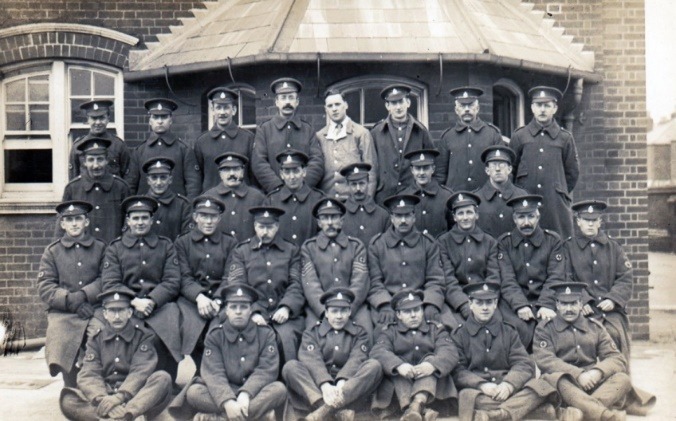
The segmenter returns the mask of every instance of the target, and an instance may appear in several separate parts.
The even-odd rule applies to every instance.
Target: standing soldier
[[[324,176],[319,186],[322,191],[329,197],[336,198],[344,202],[348,197],[349,191],[346,180],[339,170],[349,164],[360,162],[373,165],[376,159],[373,141],[369,132],[366,128],[352,121],[347,115],[348,104],[342,94],[335,90],[328,90],[325,95],[325,108],[329,123],[316,134],[322,147],[324,158]],[[368,186],[368,194],[372,196],[375,192],[376,176],[375,171],[371,171]]]
[[[497,127],[482,120],[479,116],[480,107],[478,98],[484,94],[482,89],[471,87],[460,87],[451,90],[450,94],[455,100],[455,112],[458,118],[455,126],[448,129],[444,132],[437,145],[440,152],[438,172],[444,177],[442,183],[454,191],[462,190],[471,191],[480,187],[487,181],[487,176],[479,162],[483,150],[488,146],[504,144],[500,131]]]
[[[488,234],[496,238],[506,232],[511,231],[515,227],[512,215],[512,209],[505,203],[513,197],[527,195],[526,191],[514,185],[511,179],[512,165],[515,158],[514,152],[508,147],[503,145],[488,146],[481,154],[481,160],[485,165],[485,169],[488,179],[481,188],[474,192],[482,199],[478,209],[479,217],[478,225]]]
[[[131,306],[134,295],[125,288],[108,290],[97,297],[103,306],[103,316],[106,321],[105,325],[88,339],[86,354],[82,368],[77,379],[77,388],[64,388],[61,393],[60,404],[62,412],[68,419],[81,421],[105,419],[126,420],[153,418],[161,413],[171,400],[171,378],[165,371],[156,371],[158,355],[153,343],[154,335],[137,320],[132,318],[133,312]]]
[[[227,211],[226,217],[220,219],[219,230],[229,234],[240,240],[244,240],[250,238],[254,235],[253,222],[249,209],[262,204],[265,199],[265,195],[257,189],[243,182],[246,176],[245,169],[249,161],[246,156],[231,152],[227,152],[218,156],[214,160],[218,168],[221,183],[206,191],[204,195],[219,198],[224,204]]]
[[[179,107],[173,100],[157,98],[146,101],[144,105],[149,115],[149,125],[152,132],[145,142],[133,150],[131,162],[128,172],[125,177],[130,186],[132,194],[144,194],[149,190],[146,180],[141,177],[142,164],[153,158],[164,157],[172,159],[175,164],[171,186],[172,191],[192,199],[201,192],[201,170],[195,158],[194,150],[175,135],[171,129],[173,122],[172,113]]]
[[[544,380],[535,378],[535,364],[524,348],[514,328],[495,315],[498,304],[500,284],[490,281],[482,281],[463,286],[463,291],[469,298],[470,315],[465,323],[453,332],[452,339],[458,350],[459,362],[452,374],[456,385],[459,389],[459,421],[498,421],[521,420],[534,410],[542,405],[538,412],[549,415],[544,419],[555,419],[555,410],[551,403],[544,403],[548,400],[557,398],[557,391]]]
[[[110,140],[110,145],[107,151],[107,156],[108,168],[110,173],[119,177],[123,177],[129,166],[131,156],[128,148],[124,141],[118,137],[108,132],[107,127],[110,120],[110,110],[113,106],[113,101],[107,100],[91,100],[80,105],[80,109],[84,111],[87,117],[87,123],[90,128],[88,134],[77,139],[73,143],[69,157],[69,179],[73,179],[82,173],[83,162],[78,147],[83,141],[94,137]]]
[[[90,235],[87,229],[90,222],[88,214],[93,208],[91,204],[81,201],[70,201],[59,204],[56,208],[60,226],[66,232],[61,238],[48,246],[41,259],[38,277],[38,291],[42,300],[48,307],[48,320],[45,356],[51,376],[61,372],[66,387],[76,387],[76,377],[79,370],[78,358],[84,350],[86,332],[92,334],[101,324],[93,317],[101,289],[100,273],[106,244]]]
[[[426,320],[438,320],[444,304],[444,275],[440,256],[439,247],[434,238],[427,234],[423,234],[415,228],[415,207],[419,201],[419,197],[407,195],[397,195],[386,199],[385,206],[390,210],[392,227],[372,239],[368,247],[368,263],[371,284],[368,297],[372,312],[372,319],[375,325],[385,325],[395,321],[395,314],[391,306],[392,296],[403,289],[419,289],[424,291],[424,314]]]
[[[154,223],[153,230],[157,235],[164,236],[173,241],[181,234],[187,232],[190,228],[190,205],[187,199],[183,196],[173,192],[170,188],[173,179],[172,172],[175,165],[174,161],[169,158],[161,157],[156,157],[145,162],[142,168],[149,186],[147,196],[151,197],[158,201],[159,206],[154,216]]]
[[[371,131],[372,136],[376,150],[377,184],[375,196],[376,202],[381,203],[387,198],[406,186],[412,185],[413,177],[408,163],[403,156],[410,151],[424,149],[434,149],[434,144],[426,127],[407,112],[411,104],[409,96],[411,91],[410,87],[403,85],[390,85],[381,91],[381,97],[385,102],[385,106],[389,114],[387,118],[378,123]],[[434,176],[441,182],[441,175]]]
[[[315,203],[325,196],[322,192],[310,186],[306,181],[308,160],[308,156],[297,150],[287,150],[277,155],[276,159],[279,164],[280,172],[284,185],[270,192],[264,202],[265,206],[273,206],[285,210],[284,214],[280,219],[280,230],[279,234],[284,239],[300,247],[305,240],[316,235],[318,229],[316,221],[312,214],[312,209]]]
[[[557,88],[538,86],[528,91],[532,101],[531,107],[534,117],[529,124],[516,130],[510,142],[510,146],[516,154],[514,168],[516,173],[515,184],[531,193],[543,195],[545,205],[542,226],[555,231],[565,239],[573,234],[572,214],[570,209],[572,192],[577,182],[579,174],[579,163],[575,143],[571,133],[560,127],[554,118],[558,108],[557,103],[561,100],[563,95]]]
[[[324,176],[324,160],[322,148],[310,124],[304,121],[297,115],[296,110],[299,104],[299,94],[302,89],[302,85],[298,80],[291,78],[281,78],[272,82],[271,89],[275,96],[275,102],[278,112],[272,119],[262,124],[256,132],[252,162],[252,170],[257,180],[267,193],[285,184],[279,174],[280,170],[279,164],[276,158],[282,151],[289,149],[299,150],[308,156],[306,183],[311,187],[316,187]]]
[[[399,194],[408,194],[418,196],[421,202],[416,206],[416,226],[422,233],[430,235],[435,238],[448,231],[450,225],[448,221],[448,215],[446,203],[453,193],[450,189],[440,184],[433,176],[435,172],[434,160],[439,154],[436,150],[418,150],[407,153],[404,157],[409,161],[414,183],[401,190]]]
[[[260,296],[255,289],[245,284],[226,286],[222,291],[225,304],[225,314],[210,328],[205,341],[205,350],[200,371],[202,377],[194,377],[170,405],[169,412],[175,419],[189,419],[197,412],[192,419],[196,421],[223,420],[250,420],[275,421],[275,410],[283,405],[286,399],[287,390],[283,383],[276,381],[279,373],[280,359],[273,330],[266,326],[258,324],[253,320],[252,311]]]
[[[156,200],[146,196],[131,196],[122,203],[122,209],[126,216],[127,229],[121,237],[112,242],[106,250],[102,278],[104,292],[114,289],[126,288],[135,296],[131,302],[135,316],[145,321],[156,335],[154,342],[158,355],[158,369],[167,371],[175,382],[178,363],[182,358],[179,327],[180,315],[175,300],[179,293],[181,279],[179,264],[175,249],[170,240],[152,233],[153,215],[159,206]]]
[[[374,235],[384,232],[390,226],[390,218],[388,212],[374,201],[373,197],[368,191],[371,177],[376,177],[371,173],[372,165],[365,163],[353,163],[341,169],[340,172],[347,182],[349,196],[345,203],[346,213],[344,217],[343,230],[347,235],[360,239],[366,247]]]
[[[480,200],[478,196],[468,192],[461,191],[454,194],[448,201],[448,207],[452,213],[455,224],[449,232],[441,236],[438,240],[446,280],[445,289],[446,302],[452,310],[447,319],[442,313],[443,324],[454,328],[468,319],[471,313],[470,308],[470,301],[463,289],[465,285],[486,282],[501,283],[498,261],[497,240],[483,232],[477,225],[478,217],[477,209],[480,205]]]
[[[590,200],[576,203],[572,208],[578,228],[574,236],[567,239],[564,244],[566,256],[567,275],[574,281],[581,282],[587,285],[588,299],[583,302],[582,315],[594,318],[603,324],[628,362],[630,357],[629,323],[626,312],[626,304],[631,298],[633,282],[632,277],[633,273],[631,264],[620,245],[601,230],[602,216],[608,204],[601,201]]]
[[[350,289],[338,287],[322,294],[319,300],[325,310],[323,320],[305,330],[299,351],[298,360],[287,362],[283,368],[282,375],[290,390],[288,408],[296,412],[311,412],[303,418],[308,421],[323,421],[330,416],[342,421],[352,421],[355,416],[355,409],[360,409],[380,383],[382,376],[382,369],[378,361],[368,358],[371,340],[366,331],[352,321],[350,315],[355,297]]]
[[[581,315],[586,283],[570,282],[560,282],[552,286],[556,299],[557,316],[538,325],[535,334],[533,350],[535,361],[542,372],[542,377],[558,390],[566,407],[561,411],[559,419],[574,421],[590,420],[617,421],[626,420],[626,412],[617,408],[625,408],[632,413],[639,413],[643,415],[655,404],[655,396],[632,387],[630,378],[627,372],[628,363],[602,324],[593,318],[586,318]]]
[[[235,238],[219,230],[219,222],[226,206],[217,199],[207,196],[199,196],[194,200],[192,217],[195,225],[192,231],[181,236],[176,240],[175,245],[181,271],[181,282],[180,295],[177,302],[183,320],[180,326],[182,342],[182,355],[191,355],[198,372],[204,348],[204,338],[208,329],[208,322],[217,316],[222,307],[219,290],[222,280],[226,278],[230,254],[236,245]]]
[[[108,243],[121,234],[124,217],[121,210],[121,203],[130,194],[128,185],[120,178],[110,173],[107,168],[107,148],[110,144],[109,139],[89,138],[81,142],[77,147],[83,157],[84,172],[69,182],[64,189],[63,201],[80,200],[90,203],[93,207],[92,211],[88,214],[90,221],[89,229],[93,236]]]
[[[324,307],[320,300],[322,294],[333,288],[340,287],[349,288],[354,296],[351,300],[351,313],[354,319],[368,334],[370,339],[373,330],[369,312],[365,302],[369,287],[369,274],[366,260],[367,256],[365,247],[360,240],[348,236],[342,232],[343,219],[346,210],[343,204],[337,199],[325,198],[316,203],[313,209],[313,214],[321,230],[318,235],[306,241],[301,248],[301,262],[302,268],[301,279],[305,297],[307,301],[306,312],[306,327],[310,328],[320,320]]]
[[[537,195],[513,197],[507,204],[512,207],[516,229],[502,235],[498,240],[498,260],[502,282],[500,310],[504,318],[516,328],[526,349],[530,349],[533,333],[538,319],[548,320],[555,316],[554,301],[550,284],[565,280],[565,265],[562,241],[557,233],[541,228],[539,224],[542,197]]]
[[[253,152],[254,136],[250,131],[238,127],[236,120],[238,97],[237,91],[222,87],[217,87],[209,92],[207,96],[211,102],[211,108],[214,114],[214,125],[210,130],[203,133],[199,136],[194,145],[194,150],[197,163],[202,172],[201,176],[202,180],[201,192],[205,192],[220,183],[218,163],[214,160],[225,152],[233,152],[246,157],[245,170],[247,184],[251,185],[252,178],[248,165]]]
[[[252,320],[259,325],[270,325],[275,330],[283,352],[283,362],[296,359],[298,345],[305,325],[302,313],[305,302],[300,281],[300,256],[298,247],[278,235],[280,217],[285,213],[282,209],[271,207],[256,207],[249,210],[254,216],[255,236],[239,244],[233,251],[228,276],[228,285],[239,283],[250,285],[258,292],[258,298],[252,305]]]
[[[384,327],[369,356],[378,361],[383,368],[384,378],[377,391],[372,406],[375,411],[383,411],[383,415],[387,415],[392,404],[393,395],[396,395],[400,409],[405,411],[401,421],[422,421],[424,413],[426,419],[436,419],[437,412],[424,407],[436,400],[444,400],[458,396],[450,373],[458,363],[458,352],[445,328],[440,324],[425,318],[423,313],[424,293],[419,290],[403,289],[392,297],[391,306],[396,316],[395,320]]]

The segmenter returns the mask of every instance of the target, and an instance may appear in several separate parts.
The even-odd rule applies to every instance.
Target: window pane
[[[6,84],[6,98],[7,102],[25,102],[25,87],[26,79],[21,79]]]
[[[364,124],[373,124],[387,117],[388,114],[383,101],[380,95],[381,88],[374,89],[370,88],[364,90],[365,99],[364,102],[365,106],[364,119]]]
[[[25,114],[25,110],[23,105],[6,105],[6,124],[7,130],[27,130],[26,123]]]
[[[408,110],[411,115],[417,119],[419,119],[418,110],[419,99],[418,97],[414,95],[410,95],[411,106],[410,106],[409,110]]]
[[[45,105],[29,105],[30,119],[30,130],[49,130],[49,106],[45,104]]]
[[[48,149],[42,150],[5,150],[4,154],[5,174],[5,182],[10,183],[52,183],[52,150]]]
[[[362,125],[361,117],[361,113],[360,90],[356,90],[344,94],[344,98],[348,105],[347,115],[354,121]]]
[[[94,73],[94,96],[107,96],[114,97],[114,78],[110,76],[104,74],[98,73]]]
[[[29,101],[34,102],[49,102],[49,82],[46,76],[40,76],[38,77],[33,77],[28,79],[29,85]]]
[[[71,106],[71,123],[85,123],[87,120],[85,113],[79,108],[81,104],[88,101],[88,99],[75,99],[71,98],[70,102]]]
[[[248,93],[244,92],[240,92],[241,106],[241,110],[238,110],[241,116],[242,125],[256,125],[256,120],[255,97]]]
[[[70,79],[71,95],[76,96],[86,96],[91,97],[92,94],[91,89],[91,72],[86,70],[78,69],[70,69]]]

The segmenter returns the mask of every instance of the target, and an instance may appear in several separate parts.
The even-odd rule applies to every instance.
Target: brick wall
[[[582,164],[581,178],[575,192],[575,199],[600,198],[608,201],[610,206],[606,228],[612,236],[622,243],[634,267],[634,284],[633,297],[628,306],[633,337],[637,339],[649,338],[648,265],[648,218],[646,133],[650,124],[646,109],[645,70],[645,25],[643,0],[567,0],[562,2],[562,13],[551,16],[578,42],[583,42],[587,49],[594,51],[596,59],[596,69],[603,77],[603,83],[592,86],[585,86],[583,102],[576,112],[575,135]],[[532,0],[538,10],[546,11],[547,0]]]
[[[28,23],[52,22],[86,24],[116,30],[139,38],[142,43],[156,41],[157,33],[168,33],[170,25],[180,25],[180,18],[192,17],[191,9],[197,9],[204,8],[203,1],[173,0],[137,0],[115,1],[89,0],[1,0],[0,5],[0,29]]]

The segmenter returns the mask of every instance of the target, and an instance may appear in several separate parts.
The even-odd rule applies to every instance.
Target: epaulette
[[[117,237],[110,242],[109,245],[110,246],[117,242],[121,241],[122,237],[123,236],[119,236]]]
[[[268,193],[267,193],[266,197],[269,197],[274,194],[278,192],[282,189],[283,185],[275,188]]]
[[[441,323],[437,321],[433,320],[426,320],[427,323],[433,325],[438,329],[445,329],[446,327]]]
[[[421,232],[422,235],[426,237],[432,242],[436,242],[436,240],[431,234],[423,232]]]
[[[454,193],[453,190],[444,185],[440,183],[439,182],[439,187],[444,190],[448,191],[450,193]]]
[[[247,244],[251,242],[252,238],[248,238],[248,239],[241,241],[236,244],[236,247],[242,245]]]
[[[309,238],[303,242],[303,245],[312,243],[316,242],[317,238],[317,236],[316,236]]]
[[[99,328],[91,335],[92,338],[96,336],[100,333],[103,331],[101,330],[103,329]]]
[[[554,320],[554,318],[550,318],[552,319],[545,319],[539,322],[542,325],[540,326],[545,326]]]
[[[51,243],[46,247],[46,251],[47,250],[51,248],[57,244],[61,242],[61,238],[57,239]]]
[[[173,241],[167,237],[165,236],[159,235],[157,236],[159,240],[164,240],[172,244],[173,244]]]
[[[68,186],[69,185],[81,179],[82,177],[82,175],[78,175],[68,182]]]
[[[112,175],[113,179],[124,184],[124,185],[129,187],[129,185],[126,180],[125,180],[117,175],[113,174]]]
[[[499,242],[503,240],[504,238],[511,237],[511,231],[509,231],[502,234],[498,237],[498,240]]]
[[[176,196],[182,200],[186,203],[190,204],[190,202],[187,198],[182,195],[177,193]]]
[[[443,131],[440,138],[444,138],[442,137],[448,132],[454,129],[454,126],[452,126]]]
[[[349,241],[352,241],[363,245],[362,241],[359,239],[355,237],[354,237],[348,235],[347,237]]]
[[[545,233],[550,235],[558,239],[561,239],[560,235],[556,232],[548,229],[543,229],[543,230]]]
[[[493,124],[489,122],[485,122],[487,126],[493,128],[495,130],[500,134],[501,134],[501,130],[496,126]]]
[[[564,241],[568,241],[572,240],[572,238],[574,237],[570,236]]]
[[[321,197],[325,197],[325,196],[324,192],[314,187],[310,187],[311,190],[319,193],[323,196]]]
[[[374,235],[369,242],[369,246],[370,245],[374,244],[375,241],[381,237],[383,233],[379,233],[375,235]]]
[[[588,317],[587,320],[595,324],[602,329],[607,329],[603,326],[602,322],[594,318],[590,317]]]

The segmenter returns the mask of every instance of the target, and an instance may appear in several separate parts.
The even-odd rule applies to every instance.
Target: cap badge
[[[98,104],[94,103],[93,106],[93,110],[98,110],[99,108]]]
[[[565,294],[569,295],[569,293],[570,295],[572,291],[571,291],[570,287],[566,287]]]
[[[161,103],[159,103],[157,107],[157,110],[162,110],[163,108]]]
[[[133,206],[143,206],[143,205],[141,201],[139,201]]]
[[[229,156],[225,159],[228,161],[232,161],[233,159],[233,157],[231,156]]]
[[[462,96],[463,98],[467,98],[469,96],[467,91],[464,91]]]
[[[393,88],[391,93],[393,94],[397,94],[398,92],[396,88]]]
[[[283,82],[283,83],[282,87],[284,88],[288,88],[288,84],[287,82]]]
[[[161,167],[161,161],[157,161],[155,165],[158,169],[159,168]]]
[[[263,217],[266,217],[264,218],[270,217],[270,215],[268,211],[265,211],[263,215]]]
[[[413,301],[415,299],[412,293],[409,293],[408,297],[405,299],[408,300]]]
[[[425,160],[425,155],[421,153],[419,159],[420,160],[422,161]]]
[[[326,207],[333,207],[333,202],[329,200],[330,201],[327,201]]]
[[[397,207],[402,207],[406,206],[406,204],[404,200],[403,199],[401,200],[400,201]]]
[[[211,203],[210,200],[207,199],[205,203],[205,207],[211,207]]]
[[[336,297],[336,299],[341,300],[343,299],[343,297],[342,293],[339,292]]]
[[[117,293],[115,293],[113,297],[114,300],[120,300],[120,295]]]
[[[285,161],[287,163],[292,163],[293,161],[292,157],[291,155],[287,155],[287,157]]]
[[[489,289],[488,285],[486,284],[483,285],[483,290],[486,291],[490,290]]]
[[[358,167],[355,167],[353,171],[353,173],[358,173],[360,172]]]
[[[541,97],[545,97],[546,95],[545,91],[541,91],[539,96]]]
[[[461,194],[459,194],[458,197],[458,201],[463,201],[464,199],[463,195]]]
[[[528,206],[528,202],[527,200],[523,200],[522,205],[523,207],[527,207]]]
[[[588,213],[593,213],[594,209],[592,205],[591,204],[588,208]]]
[[[497,150],[495,154],[495,157],[497,157],[501,156],[500,150]]]
[[[243,292],[242,289],[237,289],[236,295],[239,296],[243,296]]]
[[[226,98],[225,97],[225,93],[223,92],[221,92],[220,97],[222,99]]]
[[[98,149],[99,147],[98,143],[94,143],[92,147],[92,149]]]
[[[75,209],[74,205],[71,204],[68,208],[67,210],[72,212],[72,211],[76,210]]]

